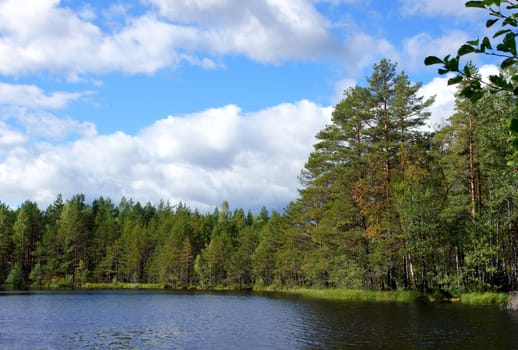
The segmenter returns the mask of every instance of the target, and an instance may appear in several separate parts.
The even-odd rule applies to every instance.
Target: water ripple
[[[170,350],[241,349],[249,350],[262,349],[426,349],[505,349],[518,348],[518,319],[495,308],[473,307],[445,305],[339,303],[247,294],[187,293],[141,292],[52,293],[45,293],[20,296],[7,296],[0,299],[0,349],[166,349]]]

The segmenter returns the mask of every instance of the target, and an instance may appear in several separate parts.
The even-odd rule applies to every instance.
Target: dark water
[[[128,291],[108,291],[104,292],[36,293],[0,294],[0,349],[254,349],[518,349],[518,315],[502,311],[497,306],[487,307],[461,305],[327,302],[269,295],[217,293],[187,293]]]

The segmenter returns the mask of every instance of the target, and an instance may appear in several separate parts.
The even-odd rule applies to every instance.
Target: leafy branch
[[[467,1],[465,6],[471,8],[480,8],[486,10],[492,18],[486,20],[486,28],[491,28],[499,22],[502,28],[492,35],[493,40],[501,40],[494,44],[489,37],[485,36],[482,40],[478,39],[466,42],[459,48],[455,57],[448,55],[442,59],[435,56],[429,56],[425,58],[425,65],[441,64],[443,66],[437,70],[439,74],[455,73],[457,75],[447,81],[450,86],[464,81],[466,84],[460,94],[474,102],[478,101],[484,94],[484,86],[489,87],[491,91],[508,91],[518,96],[518,73],[506,78],[502,72],[511,67],[516,67],[518,63],[518,58],[516,40],[518,33],[518,0],[484,0],[482,1]],[[480,76],[474,73],[468,64],[460,66],[461,57],[472,53],[501,58],[500,66],[501,72],[497,75],[489,75],[489,82],[483,81]]]
[[[464,4],[469,8],[478,8],[487,11],[490,17],[485,24],[487,29],[494,28],[495,25],[500,24],[500,28],[490,38],[486,36],[481,40],[479,39],[468,41],[459,48],[455,56],[447,55],[442,59],[435,56],[427,56],[424,61],[426,66],[439,64],[443,66],[437,70],[440,75],[455,73],[455,76],[448,80],[448,86],[463,82],[463,87],[460,94],[474,103],[481,99],[486,92],[509,92],[518,97],[518,54],[516,40],[518,33],[518,0],[483,0],[481,1],[469,1]],[[499,65],[500,71],[498,75],[490,75],[487,82],[478,75],[469,62],[461,66],[461,58],[469,54],[477,54],[494,57],[501,59]],[[518,133],[518,119],[512,115],[508,125],[512,133]],[[518,137],[513,137],[511,141],[514,147],[518,149]],[[518,158],[518,152],[515,157]]]

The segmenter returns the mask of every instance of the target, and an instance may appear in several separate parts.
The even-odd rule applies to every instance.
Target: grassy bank
[[[141,289],[165,289],[169,288],[168,286],[163,284],[143,283],[85,283],[80,287],[76,289],[97,290],[108,290],[106,289],[114,290],[118,290]]]
[[[259,292],[272,292],[309,298],[324,300],[368,302],[457,302],[476,305],[497,305],[506,304],[508,297],[508,293],[502,293],[488,292],[482,293],[467,293],[454,296],[451,298],[438,298],[431,295],[425,295],[416,291],[380,291],[348,289],[331,289],[295,288],[271,288],[273,287],[259,288],[256,286],[252,291]],[[222,291],[235,291],[246,290],[250,292],[251,288],[243,289],[239,289],[238,286],[220,286],[206,290],[198,286],[192,286],[185,288],[175,288],[166,284],[142,283],[85,283],[78,287],[66,287],[59,285],[52,285],[42,286],[33,289],[56,290],[70,289],[83,290],[136,290],[140,289],[155,290],[162,290],[166,289],[175,290]]]
[[[204,289],[199,286],[186,286],[174,287],[170,285],[166,284],[156,283],[126,283],[119,282],[115,283],[85,283],[80,286],[75,287],[72,289],[85,290],[133,290],[137,289],[158,290],[179,290],[177,291],[185,290],[210,291],[235,291],[240,289],[236,287],[217,286],[210,289]]]
[[[297,295],[306,298],[311,298],[325,300],[348,301],[377,302],[415,302],[422,299],[422,295],[420,293],[413,291],[377,291],[361,290],[339,289],[319,289],[298,288],[294,289],[288,289],[274,290],[277,292],[294,295]]]
[[[508,297],[508,293],[501,293],[487,292],[485,293],[468,293],[460,295],[460,302],[468,304],[490,305],[493,304],[506,304]]]
[[[300,296],[306,298],[312,298],[324,300],[349,301],[374,302],[457,302],[476,305],[500,305],[507,303],[508,293],[496,293],[492,292],[480,293],[468,293],[448,299],[438,299],[430,295],[425,295],[416,291],[381,291],[361,290],[339,289],[320,289],[296,288],[294,289],[285,289],[263,290],[266,291],[271,291]]]

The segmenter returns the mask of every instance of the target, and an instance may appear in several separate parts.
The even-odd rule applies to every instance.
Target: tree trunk
[[[469,178],[470,182],[471,202],[471,209],[472,221],[475,222],[477,213],[477,206],[476,201],[477,203],[476,192],[476,180],[475,176],[476,170],[474,155],[473,133],[472,124],[473,122],[471,114],[469,117],[468,136],[469,161]]]

